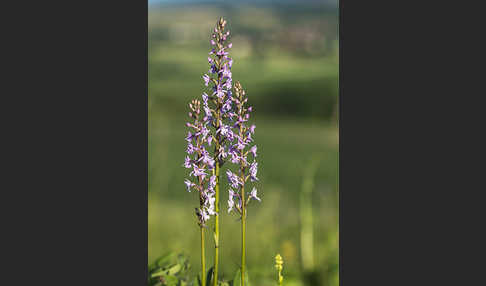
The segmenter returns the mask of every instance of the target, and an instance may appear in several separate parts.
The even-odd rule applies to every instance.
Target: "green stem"
[[[246,207],[244,187],[245,181],[245,166],[241,165],[240,168],[240,179],[242,183],[240,192],[241,200],[241,286],[245,286],[246,256],[245,250],[246,238]],[[240,101],[239,112],[239,116],[242,116],[243,100],[242,95],[238,89],[236,92],[238,97]],[[244,138],[244,133],[243,126],[240,122],[239,130],[239,134],[240,138]],[[241,150],[239,155],[243,158],[244,157],[243,150]]]
[[[213,285],[216,286],[218,285],[218,279],[219,257],[219,179],[220,163],[217,155],[219,151],[220,134],[216,135],[215,150],[215,164],[214,175],[216,176],[215,195],[215,220],[214,235],[215,249],[214,260]],[[216,129],[220,128],[219,127],[220,115],[220,110],[221,104],[219,98],[217,101],[216,124]],[[218,78],[218,83],[220,80]]]
[[[201,280],[201,284],[202,286],[206,286],[206,276],[205,257],[205,244],[204,231],[204,227],[200,227],[201,239]]]
[[[244,187],[241,188],[242,205],[242,209],[241,230],[241,280],[241,286],[245,285],[245,280],[244,282],[245,274],[245,267],[246,263],[245,258],[246,260],[245,255],[246,229],[246,211],[245,202]]]
[[[216,286],[218,285],[218,276],[219,254],[219,162],[220,161],[216,160],[215,171],[216,180],[215,193],[215,213],[216,211],[215,220],[215,226],[214,233],[215,245],[214,266],[213,281],[214,281],[213,285]]]
[[[214,235],[215,245],[214,264],[213,281],[213,285],[216,286],[218,285],[219,254],[219,171],[220,163],[217,155],[219,151],[221,137],[219,133],[216,137],[215,148],[215,157],[214,159],[216,163],[215,166],[216,186],[215,187],[215,213],[216,211],[215,220]],[[222,105],[221,99],[217,98],[216,109],[216,130],[220,127],[219,123],[221,118],[221,114],[220,112]],[[222,66],[222,56],[218,56],[217,70],[221,70]],[[222,74],[218,73],[217,86],[221,85],[222,81]],[[218,49],[222,48],[221,44],[218,39]],[[219,40],[222,36],[222,31],[219,31]]]

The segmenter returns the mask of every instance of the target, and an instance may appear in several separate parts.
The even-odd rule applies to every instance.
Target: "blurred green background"
[[[282,1],[278,3],[266,1],[198,2],[149,1],[149,179],[148,231],[149,262],[170,251],[181,252],[189,256],[194,276],[200,269],[200,251],[199,232],[194,211],[198,204],[197,194],[186,191],[183,181],[189,172],[181,166],[185,158],[187,105],[190,100],[200,96],[204,89],[202,76],[209,68],[207,57],[210,48],[209,37],[218,17],[223,16],[227,19],[233,45],[229,55],[234,58],[233,79],[241,82],[248,94],[249,102],[254,108],[252,120],[257,126],[254,138],[258,146],[259,182],[257,186],[263,202],[250,204],[247,227],[247,263],[252,285],[275,285],[274,257],[279,252],[284,258],[284,285],[338,285],[339,252],[338,247],[338,129],[337,125],[338,77],[338,3],[313,1]],[[232,279],[240,261],[240,226],[236,216],[224,212],[221,216],[221,278]],[[221,209],[226,211],[227,185],[225,177],[222,181]],[[207,265],[212,265],[213,246],[207,243]],[[210,230],[206,241],[211,241]]]

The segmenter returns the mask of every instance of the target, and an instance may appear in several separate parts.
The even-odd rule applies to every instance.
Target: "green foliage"
[[[201,286],[200,271],[198,275],[191,279],[188,270],[190,269],[190,265],[188,261],[188,258],[181,254],[177,255],[172,252],[159,257],[152,263],[148,265],[149,274],[147,286]],[[225,281],[218,281],[218,286],[240,286],[241,282],[241,273],[239,268],[236,272],[233,280]],[[207,285],[212,285],[214,267],[211,267],[206,274]],[[251,286],[248,276],[248,271],[245,272],[245,286]]]
[[[206,285],[212,285],[213,281],[212,283],[213,275],[214,267],[212,267],[207,271],[206,280]]]
[[[242,270],[238,269],[235,274],[233,281],[230,282],[232,282],[231,286],[241,286],[241,271]],[[249,280],[248,271],[245,271],[245,285],[243,286],[249,286],[251,285]]]
[[[187,271],[190,267],[190,265],[187,258],[181,254],[177,255],[173,253],[169,253],[156,259],[153,263],[149,265],[148,270],[149,270],[148,281],[148,286],[182,286],[189,285],[188,282]]]

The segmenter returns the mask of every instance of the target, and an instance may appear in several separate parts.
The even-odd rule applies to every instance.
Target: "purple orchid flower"
[[[231,156],[230,161],[234,164],[238,164],[240,162],[240,158],[236,152],[231,152],[230,154]]]
[[[227,174],[228,179],[230,182],[232,187],[234,188],[238,188],[238,185],[242,185],[241,184],[240,180],[237,175],[233,174],[230,170],[227,170],[226,174]]]
[[[213,190],[214,190],[214,188],[216,185],[216,176],[214,175],[213,174],[210,178],[209,185],[208,189]]]
[[[187,142],[191,142],[194,137],[195,139],[195,135],[194,135],[189,131],[187,136],[186,139]]]
[[[251,181],[258,181],[258,178],[256,177],[257,173],[258,169],[257,171],[258,163],[254,161],[250,166],[250,170],[249,168],[250,173],[250,177]]]
[[[225,113],[231,110],[232,106],[232,103],[231,98],[228,98],[225,102],[222,107],[223,112]]]
[[[189,142],[186,150],[186,152],[189,154],[193,154],[196,150],[196,148],[190,143]]]
[[[208,97],[209,97],[205,91],[202,95],[202,99],[203,99],[204,106],[207,106],[208,102]]]
[[[204,168],[200,168],[195,164],[193,164],[193,171],[191,171],[190,176],[198,177],[201,176],[203,180],[207,175]]]
[[[253,146],[252,146],[250,150],[248,151],[253,154],[254,157],[257,157],[257,146],[255,145]]]
[[[221,161],[221,159],[225,159],[227,156],[228,155],[226,151],[225,153],[225,148],[221,145],[219,148],[218,153],[218,157]]]
[[[238,141],[237,139],[236,149],[237,148],[239,150],[243,150],[245,148],[246,144],[240,136],[237,136]]]
[[[208,166],[210,170],[214,168],[215,161],[214,160],[209,153],[205,150],[201,151],[202,155],[200,159],[204,164],[208,165]]]
[[[207,201],[206,201],[208,205],[207,207],[207,211],[209,215],[214,215],[216,214],[215,209],[215,198],[213,197],[209,197]]]
[[[210,216],[209,215],[204,208],[199,208],[201,209],[197,209],[197,215],[199,216],[202,223],[203,224],[210,219]]]
[[[186,156],[184,164],[184,167],[189,169],[190,168],[192,167],[192,160],[188,157],[190,156]]]
[[[223,99],[224,96],[227,91],[222,88],[222,86],[217,86],[215,91],[214,93],[218,98]]]
[[[250,127],[250,131],[253,135],[254,134],[256,126],[255,125],[251,125]]]
[[[220,128],[215,132],[217,133],[221,132],[221,135],[226,137],[231,131],[230,127],[228,125],[224,125],[220,120]]]
[[[261,201],[262,200],[258,197],[257,196],[257,190],[254,186],[251,192],[250,192],[249,196],[250,200],[252,198],[258,200],[260,203]]]
[[[203,77],[204,83],[205,81],[205,86],[208,86],[209,85],[210,77],[206,74],[204,74]]]
[[[233,198],[235,195],[235,194],[232,189],[229,189],[228,207],[228,213],[230,213],[232,209],[233,211],[234,206],[234,202]]]
[[[186,186],[188,192],[191,192],[191,188],[196,185],[192,182],[186,179],[184,182]]]
[[[218,72],[217,68],[215,64],[212,64],[210,67],[210,68],[208,72],[212,74],[217,74]]]

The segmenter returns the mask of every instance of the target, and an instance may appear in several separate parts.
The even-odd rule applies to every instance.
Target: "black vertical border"
[[[10,3],[3,10],[11,19],[2,16],[7,32],[2,34],[3,47],[7,49],[2,66],[8,73],[1,86],[6,101],[2,103],[5,128],[2,128],[2,141],[8,145],[1,160],[8,170],[2,177],[2,238],[2,258],[5,262],[0,285],[42,284],[55,285],[147,285],[148,134],[148,1],[101,1],[88,0],[71,2],[61,1],[38,1]]]
[[[475,215],[464,217],[465,208],[472,209],[474,205],[466,191],[477,191],[477,187],[465,187],[474,176],[466,163],[454,162],[454,156],[465,159],[473,138],[457,136],[451,132],[466,129],[472,122],[465,120],[475,104],[467,98],[464,90],[470,86],[471,78],[461,82],[461,74],[467,74],[468,69],[453,65],[458,62],[477,62],[461,58],[470,53],[456,48],[450,39],[451,31],[460,31],[461,37],[471,39],[464,35],[474,27],[458,15],[473,19],[471,5],[452,3],[448,12],[446,3],[423,2],[361,1],[346,1],[346,18],[343,17],[345,0],[340,0],[340,99],[339,130],[340,251],[340,285],[438,285],[442,284],[463,285],[478,284],[475,278],[473,283],[465,282],[475,273],[484,276],[481,271],[473,271],[477,264],[470,263],[464,254],[477,253],[476,249],[469,249],[471,235],[466,225]],[[461,176],[463,172],[468,174],[467,179]],[[468,93],[475,97],[479,92]],[[459,138],[461,144],[453,142]]]

